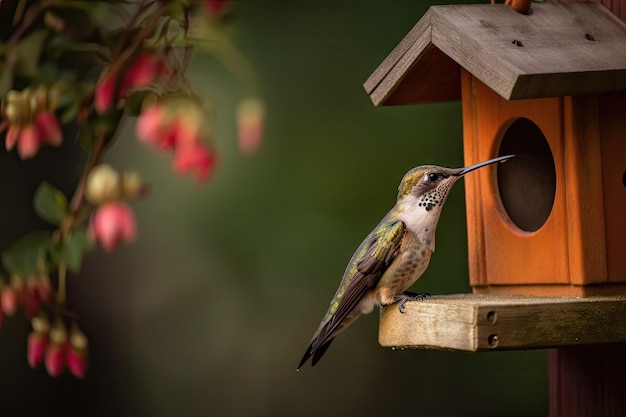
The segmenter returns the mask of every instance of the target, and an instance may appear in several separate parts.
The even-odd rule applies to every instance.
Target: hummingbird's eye
[[[428,181],[429,181],[433,182],[438,180],[440,176],[436,173],[428,173],[427,175]]]

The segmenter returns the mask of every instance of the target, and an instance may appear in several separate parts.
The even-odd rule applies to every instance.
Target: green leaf
[[[54,225],[59,225],[67,214],[68,204],[66,197],[61,191],[46,182],[42,182],[35,192],[34,201],[34,208],[39,217],[48,222]]]
[[[27,234],[2,253],[2,263],[7,270],[14,273],[29,274],[33,274],[49,270],[50,266],[47,256],[52,246],[52,232],[46,231],[40,231]]]
[[[75,273],[79,272],[81,267],[84,254],[93,247],[93,242],[89,237],[85,229],[80,229],[75,231],[68,241],[59,248],[55,256],[58,263],[63,262],[69,270]]]
[[[17,55],[17,64],[15,68],[17,73],[22,76],[30,78],[36,78],[39,60],[43,46],[44,41],[48,34],[47,29],[40,29],[33,32],[22,40],[16,47],[15,51]]]
[[[125,102],[125,108],[130,116],[138,116],[141,112],[143,105],[144,101],[147,97],[152,96],[156,97],[156,95],[153,91],[149,90],[139,90],[135,91],[129,95]]]
[[[11,88],[13,84],[13,72],[11,68],[2,66],[0,69],[0,97],[5,97],[7,93]]]

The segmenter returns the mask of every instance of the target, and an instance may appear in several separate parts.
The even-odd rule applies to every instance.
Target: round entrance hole
[[[556,188],[556,176],[554,160],[547,140],[537,125],[527,118],[519,118],[512,122],[503,135],[498,155],[516,154],[516,157],[503,164],[498,164],[497,171],[498,189],[503,207],[514,224],[523,231],[533,232],[541,228],[548,218],[553,206]]]

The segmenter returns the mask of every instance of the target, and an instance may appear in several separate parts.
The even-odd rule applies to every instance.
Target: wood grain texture
[[[620,343],[570,347],[565,347],[549,350],[549,393],[550,398],[549,413],[550,417],[623,417],[626,413],[626,384],[624,380],[626,373],[626,344]]]
[[[528,349],[601,343],[626,342],[626,297],[618,296],[578,298],[568,297],[497,296],[493,295],[458,294],[431,297],[421,301],[407,302],[405,314],[400,313],[396,304],[382,309],[380,317],[379,344],[386,347],[405,348],[447,349],[477,351]]]
[[[472,75],[463,76],[463,110],[465,165],[492,158],[497,155],[502,138],[509,126],[520,117],[528,118],[540,128],[551,149],[555,164],[556,176],[555,198],[550,216],[540,229],[531,233],[520,230],[507,215],[500,198],[494,169],[484,169],[465,178],[468,227],[468,242],[470,283],[472,285],[569,284],[568,246],[565,235],[567,228],[567,198],[565,175],[566,159],[563,148],[563,131],[562,127],[563,113],[561,98],[549,98],[518,101],[507,101]],[[519,204],[533,204],[531,200]]]
[[[512,295],[552,296],[573,296],[577,297],[621,295],[626,297],[626,284],[620,283],[601,283],[603,284],[589,285],[551,284],[528,284],[506,285],[486,285],[474,286],[472,289],[474,294]]]
[[[506,5],[465,5],[433,6],[375,71],[365,83],[365,88],[375,105],[382,105],[442,101],[460,98],[460,89],[451,89],[447,83],[458,80],[459,67],[464,68],[506,99],[522,99],[576,95],[626,90],[626,25],[603,6],[596,2],[535,4],[530,15],[519,14]],[[444,59],[432,49],[440,51],[450,59]],[[427,88],[422,86],[440,86],[441,88]],[[403,80],[412,81],[402,85]]]
[[[570,283],[578,285],[607,282],[606,246],[602,171],[601,146],[598,95],[588,95],[590,96],[564,97],[564,133],[565,181],[567,189],[567,225],[563,232],[563,237],[567,239],[568,245]]]
[[[599,121],[601,140],[602,177],[604,206],[604,216],[606,227],[606,252],[608,281],[613,283],[626,282],[626,144],[625,140],[626,124],[626,93],[621,93],[601,95],[599,99]]]

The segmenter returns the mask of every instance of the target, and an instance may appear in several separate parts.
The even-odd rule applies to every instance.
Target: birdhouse
[[[467,210],[470,283],[475,293],[543,295],[626,295],[626,92],[626,25],[600,3],[534,3],[530,15],[520,14],[505,5],[477,5],[433,6],[366,81],[365,88],[376,106],[462,100],[463,146],[466,165],[501,155],[516,154],[515,158],[493,169],[479,171],[465,179]]]

